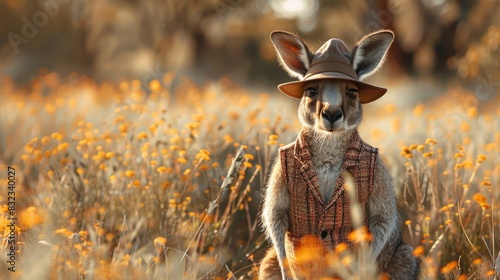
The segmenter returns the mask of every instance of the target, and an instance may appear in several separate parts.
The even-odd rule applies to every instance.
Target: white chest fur
[[[328,204],[333,194],[336,189],[336,183],[341,171],[341,163],[334,165],[330,163],[327,163],[322,166],[318,166],[315,170],[317,174],[320,190],[325,204]]]
[[[317,175],[319,184],[320,191],[324,200],[325,204],[329,202],[336,188],[336,183],[342,169],[343,160],[349,143],[348,140],[352,134],[343,134],[342,137],[332,137],[324,138],[322,137],[318,139],[318,135],[311,134],[308,139],[313,165]]]

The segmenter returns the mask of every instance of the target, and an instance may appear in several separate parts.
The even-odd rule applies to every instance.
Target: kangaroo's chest
[[[334,162],[324,162],[315,166],[315,170],[317,175],[319,186],[320,191],[325,204],[329,202],[337,186],[337,179],[339,178],[342,168],[342,161],[336,161]]]

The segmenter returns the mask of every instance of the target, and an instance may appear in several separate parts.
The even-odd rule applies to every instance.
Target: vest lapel
[[[346,152],[346,154],[344,158],[344,166],[354,177],[355,175],[355,170],[356,168],[359,164],[361,151],[363,146],[363,143],[358,133],[354,133],[352,137],[351,138],[350,145]]]
[[[323,207],[325,206],[320,191],[318,178],[313,166],[311,155],[307,141],[305,141],[304,136],[301,132],[297,140],[296,139],[295,152],[294,150],[295,160],[298,161],[300,168],[299,170],[302,177],[318,202]]]
[[[330,207],[332,207],[341,195],[344,190],[344,176],[345,170],[343,167],[336,182],[336,188],[330,200],[323,211],[323,212],[327,211]]]

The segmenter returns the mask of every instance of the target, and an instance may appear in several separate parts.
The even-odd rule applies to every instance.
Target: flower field
[[[0,231],[3,235],[3,245],[0,249],[0,273],[2,279],[256,279],[260,260],[268,245],[260,228],[259,213],[263,190],[277,147],[293,140],[300,127],[296,118],[296,103],[277,93],[255,93],[226,79],[197,84],[187,78],[171,73],[145,84],[138,80],[99,84],[75,74],[63,78],[49,72],[32,80],[29,88],[18,88],[8,77],[0,81],[0,206]],[[449,87],[439,96],[407,104],[390,103],[381,99],[380,104],[367,106],[360,132],[365,141],[379,148],[393,176],[399,201],[405,242],[415,246],[414,254],[421,259],[421,279],[498,279],[500,275],[500,170],[499,94],[494,95],[486,102],[477,97],[475,93],[461,87]],[[9,219],[13,213],[17,219],[15,234],[16,272],[9,273]],[[15,169],[15,212],[9,210],[8,168]],[[340,262],[354,279],[357,264],[347,253]],[[235,156],[240,149],[239,167],[227,176]],[[390,88],[388,95],[398,90]]]

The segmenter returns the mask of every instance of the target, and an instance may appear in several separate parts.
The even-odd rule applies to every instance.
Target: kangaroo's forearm
[[[369,230],[372,236],[372,251],[375,258],[377,258],[386,244],[389,238],[393,235],[392,232],[396,230],[396,221],[393,221],[393,219],[390,219],[390,216],[376,215],[370,216],[369,226]]]
[[[263,206],[262,221],[268,237],[272,242],[275,247],[279,261],[285,257],[285,249],[284,243],[286,231],[288,230],[289,218],[288,216],[290,204],[289,194],[283,179],[280,158],[278,155],[272,168]]]
[[[270,223],[269,232],[269,236],[271,240],[274,245],[278,258],[280,261],[286,257],[285,246],[285,240],[286,232],[288,228],[288,213],[282,210],[280,211],[276,211],[272,217]]]

